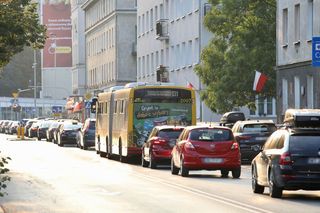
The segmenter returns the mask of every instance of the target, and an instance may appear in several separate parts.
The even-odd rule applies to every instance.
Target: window
[[[153,9],[151,9],[150,14],[150,29],[153,30],[154,17],[153,16]]]
[[[295,105],[294,105],[296,109],[299,109],[300,107],[300,81],[299,77],[295,76],[294,79],[294,93],[295,101]]]
[[[263,97],[259,97],[258,100],[258,113],[260,116],[265,115],[264,99]]]
[[[307,77],[307,108],[313,108],[314,106],[314,101],[313,103],[314,96],[313,81],[314,83],[313,78],[313,76],[309,75]]]
[[[267,115],[273,115],[273,98],[271,97],[267,97]]]
[[[313,0],[308,0],[308,14],[307,12],[308,16],[307,31],[307,38],[308,40],[312,40],[313,32]]]
[[[295,42],[299,42],[300,40],[300,4],[296,4],[298,5],[295,5],[295,10],[294,19],[295,23],[294,21],[295,32],[294,37],[295,35]]]
[[[114,104],[115,105],[114,108],[114,114],[117,114],[118,105],[118,101],[115,101]]]
[[[108,114],[108,109],[107,105],[108,107],[108,102],[105,102],[104,105],[105,105],[104,108],[104,114]]]
[[[123,114],[124,114],[124,110],[125,104],[124,106],[125,101],[123,100],[121,100],[120,103],[120,113]]]
[[[288,81],[285,79],[283,79],[282,82],[282,112],[284,113],[287,108],[288,110]]]

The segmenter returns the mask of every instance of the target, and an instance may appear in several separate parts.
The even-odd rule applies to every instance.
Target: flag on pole
[[[266,75],[257,71],[255,71],[255,77],[253,86],[253,90],[257,92],[261,92],[268,78]]]
[[[187,82],[187,88],[192,89],[194,89],[194,87],[192,83],[188,81]]]

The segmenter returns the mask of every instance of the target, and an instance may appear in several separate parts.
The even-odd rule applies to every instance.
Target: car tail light
[[[292,163],[291,157],[290,153],[286,152],[287,153],[283,153],[280,157],[279,164],[282,165],[291,165]]]
[[[186,142],[185,147],[187,150],[195,150],[195,148],[191,142]]]
[[[237,142],[233,142],[232,147],[231,145],[231,150],[235,150],[239,149],[239,144]]]

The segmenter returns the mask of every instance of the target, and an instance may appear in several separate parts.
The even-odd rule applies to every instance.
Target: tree
[[[2,197],[6,194],[3,192],[1,192],[3,188],[4,189],[8,186],[5,183],[5,182],[10,181],[10,177],[6,175],[5,175],[8,171],[9,173],[9,169],[5,167],[5,164],[8,164],[8,160],[12,160],[8,157],[4,157],[0,156],[0,197]]]
[[[0,68],[6,65],[15,54],[21,52],[25,46],[30,46],[36,49],[43,49],[46,38],[46,30],[45,26],[39,24],[39,16],[37,12],[37,3],[31,3],[30,4],[31,0],[2,0],[0,3]]]
[[[205,102],[209,108],[215,112],[223,113],[231,110],[235,107],[246,106],[252,109],[255,109],[255,98],[257,94],[253,90],[253,85],[255,70],[262,72],[268,76],[268,80],[264,89],[259,95],[265,97],[275,95],[275,73],[274,69],[276,58],[276,0],[210,0],[213,9],[206,15],[204,23],[207,28],[213,33],[213,38],[201,54],[201,64],[196,67],[196,72],[199,76],[202,82],[206,85],[206,89],[201,92],[201,97]]]

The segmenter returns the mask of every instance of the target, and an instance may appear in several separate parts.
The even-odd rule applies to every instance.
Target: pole
[[[37,90],[36,83],[36,64],[37,66],[36,59],[36,49],[34,49],[34,61],[33,65],[34,73],[34,102],[35,116],[33,117],[37,117],[37,99],[36,94]]]

